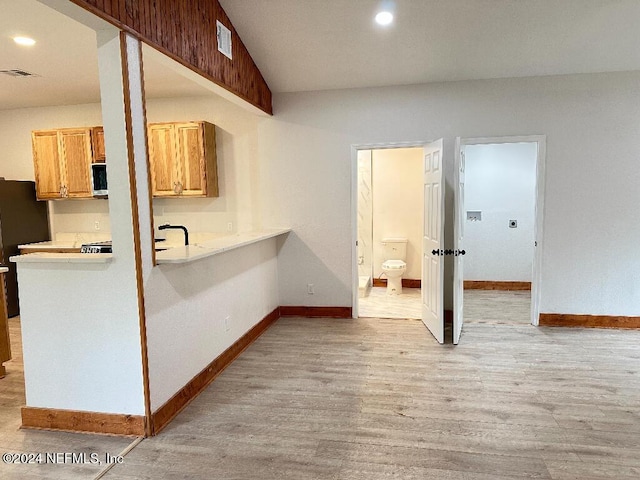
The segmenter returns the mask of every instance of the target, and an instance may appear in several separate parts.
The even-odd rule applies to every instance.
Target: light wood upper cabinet
[[[104,132],[103,127],[94,127],[92,130],[92,142],[93,152],[92,163],[106,163],[106,155],[104,139]]]
[[[92,191],[90,175],[90,166],[92,162],[92,155],[91,132],[89,129],[79,130],[61,130],[59,136],[61,148],[64,179],[65,197],[74,198],[84,198],[92,196]]]
[[[176,153],[175,149],[176,139],[174,126],[171,124],[150,124],[148,130],[148,137],[150,164],[150,171],[153,195],[156,196],[170,196],[175,195],[174,189],[178,180],[178,176],[175,164]]]
[[[219,196],[217,173],[217,164],[215,142],[215,126],[206,122],[192,122],[188,123],[173,123],[149,124],[149,144],[150,166],[153,195],[157,197],[215,197]]]
[[[37,198],[41,199],[62,198],[63,188],[62,190],[63,183],[61,177],[61,164],[59,152],[58,139],[57,131],[40,131],[32,133],[32,137],[35,177]]]
[[[91,128],[62,129],[32,132],[32,138],[37,199],[85,198],[93,198],[90,166],[94,159],[94,151],[99,143],[94,132],[101,127]],[[104,160],[104,142],[102,138],[102,155]]]

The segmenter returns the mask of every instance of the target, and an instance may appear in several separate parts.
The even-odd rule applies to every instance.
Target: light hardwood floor
[[[494,324],[517,325],[526,325],[531,323],[531,291],[525,291],[473,290],[472,290],[473,289],[464,290],[463,304],[464,322]]]
[[[368,479],[511,480],[527,478],[567,480],[639,479],[640,471],[640,332],[593,329],[536,328],[531,326],[467,323],[460,346],[438,345],[420,321],[367,319],[354,320],[281,318],[252,345],[157,437],[146,439],[125,457],[125,463],[110,470],[104,478],[109,480],[156,479],[328,479]],[[72,448],[65,434],[49,433],[49,444]],[[0,478],[44,478],[45,471],[22,465],[31,477],[5,477],[0,465]],[[92,436],[85,436],[84,448],[100,448]],[[44,432],[22,432],[25,441]],[[50,478],[86,478],[75,474]]]

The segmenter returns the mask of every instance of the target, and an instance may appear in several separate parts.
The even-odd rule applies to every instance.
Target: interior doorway
[[[391,148],[379,148],[361,149],[357,151],[357,257],[358,293],[356,298],[358,317],[405,319],[421,319],[421,275],[423,204],[422,174],[423,162],[423,147],[396,146]]]
[[[542,218],[545,139],[539,136],[458,140],[458,152],[456,160],[456,214],[455,229],[456,251],[464,250],[465,254],[456,256],[454,295],[454,344],[459,342],[463,322],[506,324],[537,324],[539,308],[539,283]]]

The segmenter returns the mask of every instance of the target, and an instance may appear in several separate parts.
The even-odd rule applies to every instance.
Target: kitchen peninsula
[[[168,246],[156,252],[156,264],[187,263],[191,262],[239,248],[288,233],[290,229],[284,228],[282,229],[268,229],[246,232],[230,235],[218,235],[211,239],[185,246]],[[80,253],[80,246],[63,241],[53,241],[33,244],[20,245],[21,255],[12,257],[10,262],[21,263],[107,263],[111,261],[113,255],[109,253]]]
[[[138,420],[145,414],[142,398],[142,371],[131,370],[136,365],[143,365],[139,355],[140,335],[135,333],[136,319],[120,305],[136,301],[140,287],[119,273],[129,251],[119,251],[115,236],[113,253],[59,253],[37,252],[11,257],[17,265],[21,296],[26,396],[26,406],[23,410],[23,426],[38,425],[44,412],[53,411],[64,418],[82,416],[84,412],[101,412],[107,421],[128,425],[129,417]],[[194,235],[194,243],[186,246],[168,242],[168,249],[156,252],[157,267],[145,262],[142,287],[146,312],[151,412],[163,411],[167,402],[224,351],[278,307],[277,250],[291,230],[289,228],[259,230],[210,238]],[[139,426],[127,431],[141,434]],[[56,429],[55,419],[45,423]],[[130,371],[129,376],[116,374]]]

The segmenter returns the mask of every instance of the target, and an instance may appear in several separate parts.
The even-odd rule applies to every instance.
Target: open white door
[[[421,287],[422,295],[422,321],[439,343],[444,343],[443,293],[444,271],[443,229],[444,223],[444,195],[442,155],[444,141],[440,139],[424,147],[424,161],[423,165],[424,173],[424,204]]]
[[[465,216],[464,197],[465,167],[464,146],[460,146],[460,137],[456,139],[455,175],[454,224],[454,294],[453,317],[453,343],[458,344],[460,339],[463,323],[463,305],[464,283],[463,271],[464,245],[464,232]]]

